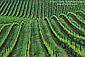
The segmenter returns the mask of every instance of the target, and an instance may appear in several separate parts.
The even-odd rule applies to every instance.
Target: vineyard
[[[85,57],[85,1],[83,0],[59,0],[61,1],[57,0],[0,0],[0,57]]]

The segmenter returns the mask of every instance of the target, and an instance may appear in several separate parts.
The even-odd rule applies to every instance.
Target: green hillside
[[[49,0],[5,0],[4,2],[4,0],[0,2],[0,57],[85,57],[85,1],[83,0]]]

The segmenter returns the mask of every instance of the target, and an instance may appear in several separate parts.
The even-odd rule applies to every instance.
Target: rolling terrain
[[[85,57],[85,2],[84,0],[80,0],[79,1],[83,1],[82,3],[80,2],[77,0],[70,0],[71,1],[66,3],[65,1],[70,1],[68,0],[63,1],[65,2],[54,0],[20,0],[7,0],[5,1],[1,1],[0,4],[0,57]],[[68,4],[66,5],[59,5],[60,2],[64,3]],[[76,3],[78,5],[68,5],[69,3],[72,4],[71,3],[75,4]],[[51,2],[54,1],[56,2]],[[73,1],[75,2],[72,2]]]

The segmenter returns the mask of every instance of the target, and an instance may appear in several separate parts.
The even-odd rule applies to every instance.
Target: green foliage
[[[79,31],[85,35],[85,29],[83,29],[81,25],[80,25],[76,22],[75,21],[73,22],[71,17],[67,17],[70,15],[74,16],[78,21],[84,25],[85,25],[85,21],[80,15],[78,16],[79,13],[84,16],[85,16],[85,12],[84,7],[85,7],[85,3],[83,3],[77,2],[79,0],[76,0],[76,1],[77,5],[58,5],[58,2],[57,4],[56,0],[52,0],[53,2],[52,3],[51,0],[2,0],[4,1],[1,1],[0,4],[0,49],[1,47],[0,53],[0,57],[9,57],[9,56],[11,53],[12,52],[15,51],[15,54],[14,53],[13,57],[30,57],[28,56],[37,57],[44,57],[46,56],[45,51],[42,45],[42,44],[45,45],[45,46],[48,51],[47,55],[48,54],[52,56],[49,57],[53,57],[57,56],[61,57],[63,56],[59,56],[63,54],[67,55],[67,53],[64,49],[57,45],[58,44],[54,42],[53,35],[52,35],[53,33],[55,37],[56,35],[56,39],[59,40],[62,45],[64,44],[66,48],[67,46],[69,50],[73,51],[78,55],[82,57],[85,57],[85,50],[83,46],[81,45],[84,45],[85,37],[84,35],[84,37],[77,34],[72,30],[70,28],[66,22],[62,22],[65,20],[62,20],[61,16],[65,17],[66,20]],[[69,36],[70,37],[74,38],[72,39],[68,39],[68,36],[66,36],[62,33],[60,29],[57,25],[55,20],[52,19],[56,19],[58,22],[60,27],[65,30],[65,31]],[[3,45],[6,41],[7,37],[12,29],[12,28],[15,24],[17,25],[13,31],[7,42],[6,45],[3,46]],[[20,36],[19,41],[16,47],[16,45],[16,44],[18,40],[19,34]],[[41,34],[42,41],[43,41],[41,44],[40,39],[41,41],[40,36]],[[43,19],[45,18],[47,20],[47,24]],[[30,53],[30,48],[32,44],[32,48]],[[68,2],[65,3],[67,4],[71,4],[72,2],[68,3]],[[48,25],[51,28],[50,30],[48,27]],[[64,2],[69,0],[64,0],[66,1],[62,2],[64,4]],[[21,26],[23,29],[24,30],[21,30]],[[23,23],[25,25],[22,27]],[[73,2],[73,4],[75,4],[75,2]],[[16,51],[14,49],[15,46],[16,48],[15,47]],[[62,57],[66,57],[68,56],[64,56]],[[38,19],[37,20],[37,21],[34,20]],[[4,30],[5,29],[5,31],[1,31]],[[31,26],[32,23],[32,28]],[[40,31],[37,30],[39,29]],[[14,38],[11,37],[13,36]],[[31,40],[32,37],[32,42]],[[32,55],[29,54],[31,53]],[[38,26],[39,24],[39,28]],[[6,27],[6,29],[4,28]],[[40,35],[38,34],[40,33]],[[71,41],[72,40],[74,41]],[[79,43],[76,43],[77,42]]]
[[[80,52],[80,50],[76,48],[74,48],[76,47],[72,45],[69,43],[69,39],[68,41],[63,39],[64,38],[62,38],[56,33],[52,27],[52,26],[48,18],[46,16],[45,18],[49,24],[50,27],[52,31],[58,39],[62,42],[67,45],[68,48],[74,50],[77,54],[81,56],[85,56],[83,52]],[[55,16],[51,16],[54,17],[56,17],[56,19],[59,19]]]

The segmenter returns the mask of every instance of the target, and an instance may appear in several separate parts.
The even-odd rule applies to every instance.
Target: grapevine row
[[[28,43],[27,47],[28,45],[27,51],[28,49],[27,53],[27,57],[29,57],[29,52],[31,51],[29,51],[31,43],[30,37],[31,39],[31,32],[32,34],[31,29],[32,29],[31,26],[31,21],[30,19],[29,26],[29,30],[28,39]]]
[[[18,0],[15,0],[8,14],[9,17],[12,13],[14,8],[15,8],[17,1]]]
[[[43,43],[46,47],[48,49],[48,53],[52,56],[50,57],[54,57],[53,52],[48,44],[45,40],[41,30],[43,29],[41,28],[39,19],[37,19],[38,21],[40,32],[43,42]]]
[[[7,9],[7,10],[4,15],[4,16],[7,15],[8,12],[10,8],[14,1],[12,1]]]
[[[5,7],[3,11],[2,10],[1,15],[3,15],[6,10],[7,7],[9,6],[10,2],[8,2]]]
[[[55,31],[52,27],[52,26],[48,18],[46,16],[45,18],[49,24],[50,27],[52,31],[59,40],[68,46],[68,48],[74,50],[74,53],[75,51],[78,55],[83,56],[85,56],[85,54],[81,51],[78,49],[74,47],[76,46],[71,45],[69,41],[62,39]]]
[[[78,20],[85,25],[85,22],[79,18],[78,17],[75,13],[71,12],[67,12],[69,13],[67,15],[71,14],[71,15],[75,16],[77,20]]]
[[[64,14],[60,14],[60,18],[62,16],[64,16],[66,20],[68,20],[70,24],[74,25],[73,26],[84,34],[85,32],[85,30],[77,26],[73,23],[72,24],[71,20],[69,20],[69,18]]]
[[[32,3],[34,1],[30,0],[32,1],[29,1],[29,7],[27,13],[28,13],[26,17],[28,18],[30,14]]]
[[[9,34],[14,24],[15,24],[17,23],[13,23],[10,27],[7,33],[0,41],[0,48],[4,42]]]
[[[80,36],[71,32],[65,27],[64,26],[54,14],[52,17],[53,19],[53,17],[57,19],[55,20],[58,20],[58,22],[67,33],[76,39],[84,41],[85,39],[85,37]]]
[[[21,26],[23,22],[21,22],[19,30],[17,36],[14,41],[15,42],[11,43],[11,46],[5,51],[7,52],[3,54],[3,57],[7,57],[12,51],[17,41],[21,30]]]
[[[19,3],[17,11],[16,15],[17,17],[19,13],[22,5],[22,1],[20,1],[20,5]]]
[[[19,3],[19,0],[18,0],[16,5],[13,10],[14,10],[12,14],[13,17],[14,15],[17,10],[16,10]]]

